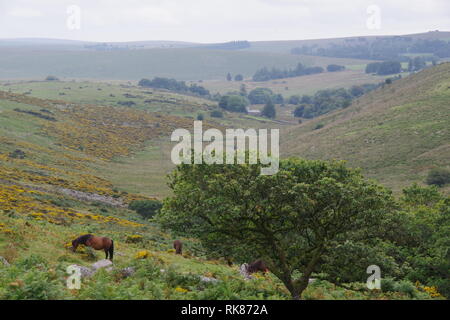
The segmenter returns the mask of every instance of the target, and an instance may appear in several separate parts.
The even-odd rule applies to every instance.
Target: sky
[[[170,40],[207,43],[240,40],[258,41],[271,40],[295,40],[367,35],[390,35],[419,33],[433,30],[450,31],[450,0],[444,0],[198,0],[13,0],[0,0],[0,38],[51,38],[110,42],[117,41]]]

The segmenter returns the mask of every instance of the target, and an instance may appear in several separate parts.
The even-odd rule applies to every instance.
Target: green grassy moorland
[[[410,76],[379,89],[360,98],[348,108],[319,117],[287,130],[282,137],[282,155],[295,155],[309,158],[332,159],[346,159],[350,166],[361,167],[366,174],[397,190],[413,182],[423,182],[429,170],[434,167],[449,167],[450,151],[450,110],[449,106],[450,96],[450,63],[445,63]]]
[[[146,220],[127,208],[131,201],[167,196],[168,190],[161,189],[164,174],[170,170],[161,154],[167,155],[170,150],[164,142],[175,128],[192,128],[192,119],[199,110],[207,110],[207,103],[199,99],[157,92],[158,98],[164,102],[143,103],[141,98],[123,98],[137,100],[135,107],[120,107],[110,95],[119,95],[115,89],[107,84],[73,83],[80,90],[85,89],[90,94],[82,95],[71,89],[46,90],[46,83],[24,83],[10,88],[17,92],[32,91],[26,95],[0,91],[0,253],[12,266],[0,265],[0,299],[290,299],[289,293],[273,274],[257,274],[254,279],[246,281],[240,276],[237,265],[229,266],[224,261],[210,258],[196,239],[182,238],[185,248],[183,256],[175,255],[172,249],[173,236],[161,230],[152,220]],[[364,278],[357,282],[337,285],[322,279],[321,274],[313,274],[316,279],[303,294],[303,299],[442,299],[434,287],[402,282],[388,290],[366,290]],[[81,248],[75,254],[69,250],[69,241],[86,232],[113,238],[116,244],[115,263],[116,271],[110,272],[102,271],[84,281],[80,290],[66,289],[66,267],[74,263],[87,266],[104,257],[103,253]],[[439,66],[438,72],[428,70],[414,77],[424,78],[423,87],[436,93],[430,103],[437,106],[448,99],[444,85],[450,86],[444,72],[448,66]],[[279,124],[267,120],[239,115],[227,115],[219,124],[274,126]],[[131,266],[137,271],[132,277],[125,277],[119,270]],[[430,77],[446,81],[439,86],[429,84]],[[217,279],[218,282],[203,282],[200,276]],[[157,177],[148,181],[143,178],[147,165],[149,177]],[[379,91],[364,99],[376,100]],[[73,86],[66,83],[51,83],[52,86]],[[124,89],[137,96],[137,89]],[[297,145],[287,141],[294,152]],[[403,104],[396,103],[400,108],[395,112],[401,112]],[[389,91],[404,83],[399,81]],[[314,120],[304,125],[310,129]],[[438,129],[442,131],[439,121],[435,120]],[[418,123],[416,130],[421,133],[421,127]],[[65,95],[59,95],[59,90],[64,90]],[[294,130],[305,130],[303,125]],[[425,121],[422,128],[429,128]],[[296,141],[303,141],[300,134]]]

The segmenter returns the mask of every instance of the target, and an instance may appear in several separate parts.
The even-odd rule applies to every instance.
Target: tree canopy
[[[163,226],[179,234],[197,237],[209,252],[224,255],[243,261],[260,258],[264,260],[272,273],[280,279],[295,299],[300,298],[313,271],[320,271],[320,260],[328,252],[333,250],[350,236],[361,241],[371,238],[371,234],[378,231],[381,221],[390,211],[392,204],[391,192],[375,183],[364,179],[358,170],[347,168],[343,162],[330,162],[306,160],[294,158],[280,161],[280,169],[277,174],[270,176],[260,176],[261,164],[249,165],[179,165],[171,175],[169,185],[173,191],[173,196],[166,199],[162,210],[157,219]]]

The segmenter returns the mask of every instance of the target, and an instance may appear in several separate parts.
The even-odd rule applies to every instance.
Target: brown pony
[[[268,272],[268,270],[267,266],[263,260],[257,259],[259,260],[257,260],[253,262],[248,265],[247,270],[251,275],[251,273],[260,272],[264,272],[264,273]]]
[[[74,253],[79,245],[82,244],[86,246],[90,247],[96,250],[104,250],[106,255],[106,259],[108,259],[108,254],[110,260],[113,261],[114,247],[114,242],[112,239],[105,237],[98,237],[90,234],[83,235],[72,241],[72,249]]]
[[[179,240],[175,240],[173,244],[173,246],[176,252],[176,254],[180,254],[181,256],[182,252],[182,242]]]

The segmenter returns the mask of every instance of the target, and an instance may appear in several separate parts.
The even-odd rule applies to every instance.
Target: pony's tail
[[[115,241],[111,240],[111,245],[108,251],[109,251],[109,257],[111,261],[113,261],[114,249],[114,242]]]

